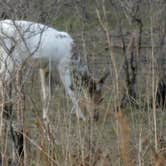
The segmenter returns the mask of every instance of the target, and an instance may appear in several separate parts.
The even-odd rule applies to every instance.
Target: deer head
[[[88,91],[91,99],[92,99],[95,104],[97,104],[101,103],[103,99],[102,94],[103,86],[105,82],[105,81],[107,78],[109,74],[109,72],[107,72],[97,81],[95,80],[91,77],[89,80],[88,87]]]
[[[95,106],[98,106],[103,100],[103,89],[105,81],[107,78],[109,74],[109,72],[106,72],[98,81],[94,79],[89,75],[88,77],[84,77],[84,86],[89,97],[88,96],[88,101],[86,98],[82,98],[80,101],[80,103],[81,107],[85,109],[85,110],[89,110],[90,108],[90,110],[92,114],[91,114],[93,118],[93,119],[97,121],[99,117],[99,112],[97,111],[97,107]]]

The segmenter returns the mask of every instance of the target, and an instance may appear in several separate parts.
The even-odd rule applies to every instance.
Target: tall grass
[[[17,121],[13,121],[16,128],[21,124],[24,131],[18,130],[24,136],[24,159],[17,158],[19,164],[26,166],[137,166],[164,166],[166,162],[166,130],[165,123],[166,117],[165,112],[157,111],[156,104],[157,79],[155,68],[156,63],[154,45],[153,18],[150,26],[151,34],[151,43],[152,47],[148,55],[151,63],[146,66],[151,74],[143,76],[138,76],[143,85],[137,85],[138,92],[140,96],[138,96],[137,106],[129,105],[122,109],[120,105],[121,98],[125,92],[125,88],[124,78],[121,74],[121,68],[122,64],[119,65],[118,59],[119,55],[112,47],[113,43],[113,39],[111,38],[106,8],[103,0],[102,2],[101,9],[96,9],[96,16],[100,25],[100,32],[102,35],[102,47],[95,46],[91,53],[96,56],[90,59],[102,59],[93,52],[98,47],[98,50],[103,50],[103,45],[106,44],[108,57],[102,57],[111,62],[107,66],[112,74],[109,79],[104,88],[104,101],[98,106],[90,101],[86,91],[82,90],[80,101],[80,106],[86,117],[86,121],[84,122],[76,118],[76,116],[70,113],[72,106],[70,101],[61,87],[58,87],[51,99],[49,109],[49,113],[51,129],[48,138],[42,118],[42,105],[38,75],[36,73],[33,78],[27,81],[25,84],[24,94],[20,91],[18,100],[14,100],[14,108],[17,113]],[[6,101],[1,97],[0,134],[0,165],[6,166],[11,163],[12,151],[11,135],[9,131],[9,125],[7,128],[7,122],[2,124],[2,119],[3,106]],[[81,40],[84,53],[88,56],[88,43],[82,31],[82,36]],[[98,120],[94,121],[94,114],[97,113]],[[102,64],[102,68],[105,68],[106,64]],[[95,108],[96,112],[92,112]]]

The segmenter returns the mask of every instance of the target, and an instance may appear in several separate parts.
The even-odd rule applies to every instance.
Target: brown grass
[[[115,117],[118,122],[119,130],[120,144],[121,148],[121,152],[124,165],[125,166],[131,166],[131,162],[132,158],[131,160],[130,155],[129,138],[130,130],[128,124],[128,123],[125,117],[122,112],[123,111],[116,111],[115,113]]]

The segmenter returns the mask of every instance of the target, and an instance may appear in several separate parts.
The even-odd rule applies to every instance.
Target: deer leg
[[[1,124],[0,128],[2,128],[3,125],[4,127],[4,133],[3,135],[5,136],[7,131],[10,131],[12,143],[13,149],[12,148],[13,154],[13,160],[16,160],[19,155],[19,157],[23,157],[22,148],[18,149],[18,145],[19,146],[21,147],[24,144],[19,145],[20,142],[17,140],[18,136],[18,134],[15,135],[16,132],[14,127],[13,126],[13,117],[14,113],[13,106],[13,102],[11,101],[12,97],[12,84],[13,76],[12,74],[14,70],[14,63],[10,56],[7,56],[3,63],[1,64],[1,68],[0,73],[1,79],[0,84],[1,82],[0,89],[1,87],[2,102],[1,119]],[[0,132],[0,136],[2,134],[1,130]]]
[[[44,69],[39,69],[41,82],[42,97],[43,103],[43,118],[44,122],[47,132],[50,132],[49,129],[50,131],[50,123],[48,115],[50,100],[51,95],[50,92],[49,87],[46,82],[46,78],[45,71]],[[46,133],[48,134],[50,133]]]
[[[75,110],[76,114],[76,116],[80,119],[85,120],[85,118],[82,112],[81,111],[80,107],[79,109],[78,101],[71,87],[72,84],[71,81],[70,71],[68,65],[65,64],[67,63],[64,63],[60,64],[58,68],[61,80],[65,88],[65,90],[67,94],[67,96],[68,94],[72,102],[74,107],[73,109]]]
[[[13,110],[13,104],[11,100],[12,98],[12,85],[11,81],[10,83],[4,82],[2,88],[2,94],[4,99],[3,103],[2,117],[4,120],[4,137],[9,130],[11,138],[12,144],[12,155],[13,161],[17,162],[18,159],[23,159],[24,155],[23,146],[23,130],[20,130],[18,133],[18,128],[15,127],[13,121],[14,123],[14,114],[16,114],[15,110]]]

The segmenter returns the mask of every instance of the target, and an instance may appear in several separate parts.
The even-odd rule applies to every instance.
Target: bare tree
[[[140,6],[141,4],[139,0],[134,0],[136,1],[119,1],[119,4],[125,16],[128,21],[129,25],[133,27],[134,27],[135,25],[137,30],[132,30],[134,31],[129,34],[131,34],[129,40],[128,44],[126,44],[126,41],[123,35],[123,31],[121,22],[119,25],[120,27],[121,38],[123,50],[124,60],[124,69],[126,80],[127,88],[127,92],[123,97],[122,101],[122,105],[125,105],[130,102],[135,103],[136,97],[137,96],[136,91],[137,76],[138,64],[138,58],[140,57],[141,45],[141,40],[143,24],[142,20],[139,14],[140,12]]]

